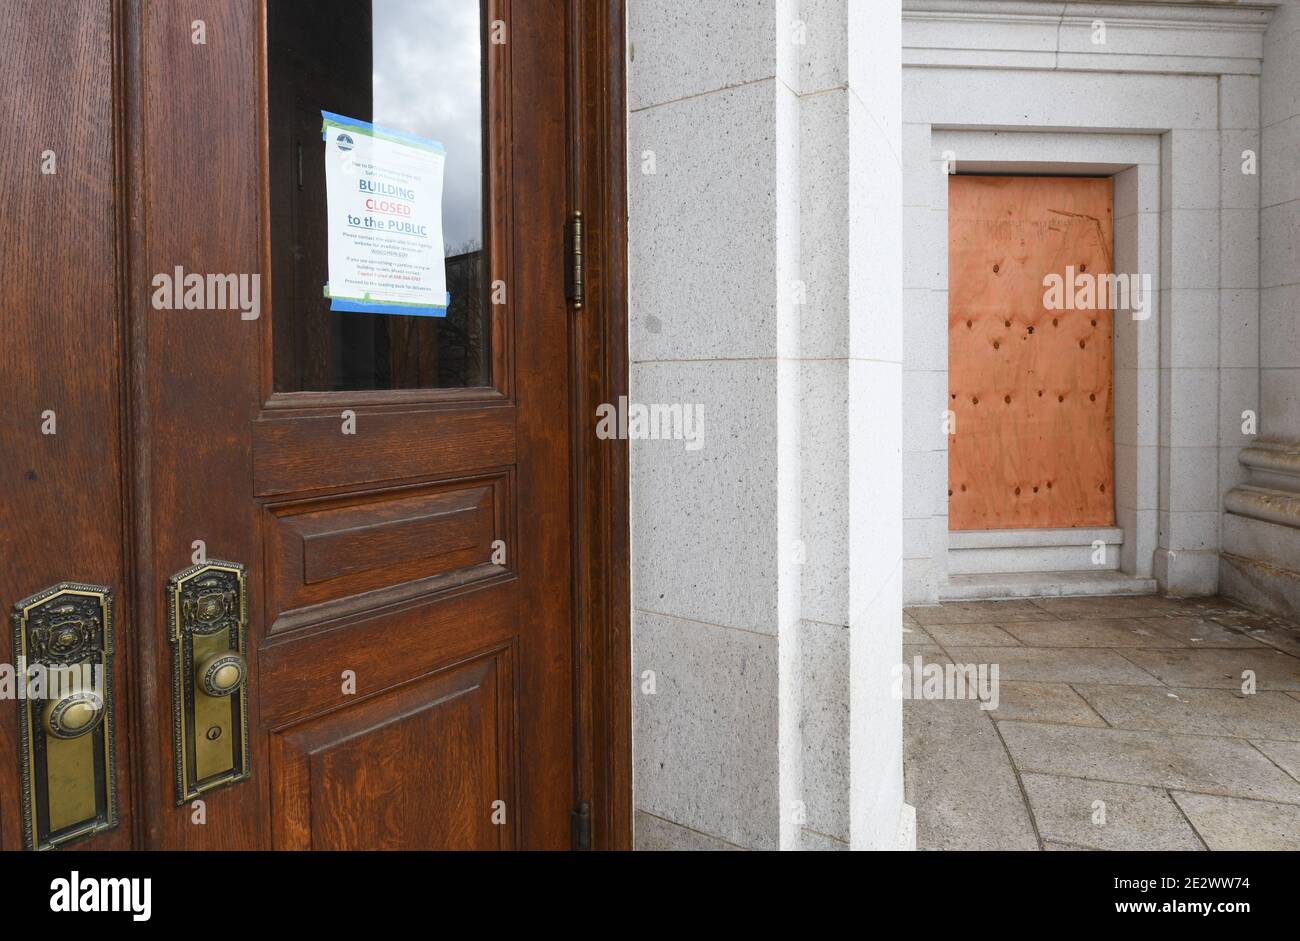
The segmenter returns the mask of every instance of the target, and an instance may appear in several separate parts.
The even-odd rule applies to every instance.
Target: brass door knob
[[[200,685],[206,694],[213,697],[222,697],[230,695],[240,688],[244,681],[246,673],[246,667],[244,659],[241,655],[232,651],[211,656],[200,664],[197,671]]]
[[[60,739],[74,739],[92,732],[102,721],[104,713],[104,701],[97,692],[84,691],[70,694],[47,703],[42,714],[42,723],[47,734]]]

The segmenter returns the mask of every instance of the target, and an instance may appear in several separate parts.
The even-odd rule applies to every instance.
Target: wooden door
[[[34,737],[41,738],[38,707],[15,699],[21,681],[15,674],[25,653],[12,630],[0,632],[0,848],[47,847],[68,838],[94,849],[129,848],[134,821],[132,767],[125,759],[133,697],[127,655],[135,617],[128,598],[127,476],[121,450],[125,425],[121,353],[125,345],[121,307],[112,127],[114,50],[111,8],[97,1],[54,4],[25,0],[8,6],[0,20],[0,55],[10,71],[0,91],[4,144],[0,148],[0,268],[4,273],[4,338],[0,345],[0,375],[6,404],[0,411],[0,594],[7,609],[25,610],[24,602],[65,582],[102,588],[112,615],[81,621],[102,639],[111,631],[116,642],[108,675],[116,693],[113,713],[82,741],[99,752],[99,787],[90,782],[62,810],[51,796]]]
[[[949,478],[949,525],[952,530],[1055,528],[1114,525],[1112,410],[1112,310],[1089,285],[1100,287],[1112,270],[1112,196],[1110,179],[953,176],[949,181]]]
[[[137,290],[163,272],[260,274],[260,309],[147,310],[132,345],[140,378],[133,440],[141,462],[134,484],[139,522],[138,591],[154,629],[142,643],[139,749],[147,846],[177,848],[568,848],[575,803],[569,322],[563,274],[568,196],[565,5],[559,0],[491,0],[480,9],[461,0],[342,2],[140,0],[130,6],[127,35],[134,42],[128,159],[138,184],[132,277]],[[451,305],[442,319],[333,311],[321,288],[327,279],[322,110],[446,142],[444,210]],[[170,677],[175,644],[168,579],[193,579],[218,562],[243,566],[247,596],[247,681],[234,699],[233,734],[246,708],[249,749],[214,789],[188,795],[204,741],[176,741]]]

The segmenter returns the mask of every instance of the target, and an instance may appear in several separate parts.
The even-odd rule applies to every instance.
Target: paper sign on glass
[[[322,110],[326,165],[329,265],[325,296],[331,299],[331,310],[445,318],[451,297],[447,292],[442,223],[442,200],[445,154],[442,144]]]

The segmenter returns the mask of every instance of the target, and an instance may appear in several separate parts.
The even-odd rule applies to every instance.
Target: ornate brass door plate
[[[29,850],[46,850],[113,828],[117,825],[114,718],[112,683],[113,627],[112,591],[106,587],[62,582],[17,603],[12,611],[13,645],[19,691],[20,764],[24,842]]]
[[[245,568],[237,563],[210,561],[179,572],[167,582],[168,638],[172,646],[173,733],[176,804],[181,805],[203,793],[250,777],[247,695],[247,592]]]

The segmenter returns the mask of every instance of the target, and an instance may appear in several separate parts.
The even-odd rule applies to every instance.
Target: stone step
[[[993,573],[950,575],[947,585],[940,585],[939,601],[999,600],[1044,597],[1127,595],[1156,594],[1158,585],[1154,578],[1140,578],[1117,572],[1096,572],[1060,571],[1049,572]]]
[[[971,531],[949,533],[948,571],[952,575],[1011,573],[1094,572],[1118,571],[1120,564],[1120,552],[1123,541],[1123,529],[1113,527],[1095,528]],[[1100,564],[1093,561],[1097,542],[1102,544],[1105,560]]]

